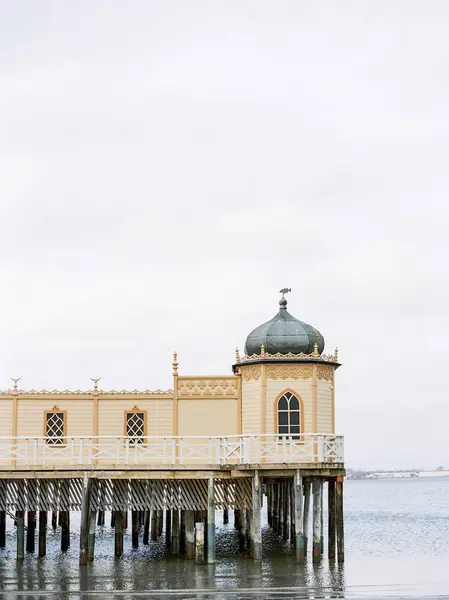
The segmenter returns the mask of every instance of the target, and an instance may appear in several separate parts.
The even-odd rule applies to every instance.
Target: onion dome
[[[295,318],[287,310],[287,301],[284,294],[290,291],[290,289],[285,288],[281,290],[282,296],[279,302],[280,308],[278,314],[270,320],[256,328],[248,335],[245,345],[245,355],[261,354],[261,344],[264,344],[264,351],[270,354],[274,354],[278,353],[285,354],[291,353],[296,354],[313,354],[315,343],[317,344],[319,354],[322,354],[324,347],[324,339],[321,333],[316,329],[310,325]]]

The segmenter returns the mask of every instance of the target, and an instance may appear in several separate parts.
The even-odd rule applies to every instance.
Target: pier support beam
[[[79,565],[87,565],[88,559],[88,547],[90,507],[90,481],[87,475],[85,473],[83,484],[83,491],[81,513],[80,537]],[[64,513],[64,520],[61,521],[61,525],[64,531],[65,514],[65,510],[61,515],[61,518]]]
[[[284,492],[283,495],[283,526],[282,535],[284,540],[288,540],[289,538],[290,521],[289,520],[289,512],[291,495],[290,488],[290,483],[291,482],[287,481],[283,483]]]
[[[336,523],[337,545],[337,554],[339,563],[344,561],[344,530],[343,507],[343,477],[340,482],[338,477],[336,484]]]
[[[60,516],[61,530],[61,551],[66,552],[70,545],[70,519],[68,511],[60,511],[59,516]]]
[[[195,562],[202,565],[206,563],[205,556],[205,537],[204,532],[205,534],[204,522],[200,521],[195,524]]]
[[[57,529],[58,517],[57,511],[53,510],[52,512],[52,516],[51,525],[53,530],[55,530]]]
[[[310,524],[309,526],[310,520],[310,511],[311,489],[311,484],[309,480],[304,483],[304,518],[303,522],[304,538],[304,552],[307,557]]]
[[[6,544],[6,512],[2,510],[1,512],[0,510],[0,548],[5,548]]]
[[[313,543],[312,556],[314,562],[319,562],[321,558],[321,514],[322,508],[321,501],[322,497],[321,490],[322,483],[318,477],[313,480]]]
[[[187,510],[185,516],[185,537],[186,555],[187,559],[193,559],[195,552],[195,512],[192,510]]]
[[[171,511],[166,509],[165,514],[165,536],[166,544],[169,544],[171,539],[171,532],[172,526]]]
[[[114,521],[115,535],[115,547],[114,549],[115,553],[115,557],[118,558],[123,555],[123,536],[124,522],[125,520],[123,511],[117,509],[114,513],[115,523]]]
[[[132,526],[132,547],[134,548],[138,548],[139,544],[139,538],[138,540],[139,530],[139,512],[136,510],[132,510],[131,514]]]
[[[298,471],[293,481],[294,514],[291,516],[294,516],[295,537],[294,538],[296,557],[297,562],[302,563],[305,561],[305,544],[304,535],[303,512],[303,487],[302,478],[298,469]]]
[[[143,544],[147,546],[149,545],[149,539],[150,519],[150,510],[145,510],[144,516],[143,535]]]
[[[88,549],[87,558],[90,563],[94,560],[95,546],[96,529],[97,515],[95,511],[90,511],[89,518],[89,522],[88,545]]]
[[[214,489],[214,481],[213,477],[210,477],[208,483],[208,498],[207,521],[207,563],[211,564],[215,562],[215,512]]]
[[[40,510],[39,515],[39,521],[38,544],[38,557],[45,557],[46,553],[46,545],[47,523],[47,511],[43,510]]]
[[[336,549],[336,505],[335,482],[332,480],[328,482],[328,558],[331,560],[335,559]]]
[[[24,560],[24,543],[25,515],[24,511],[16,511],[17,536],[17,560]]]
[[[245,511],[242,509],[238,509],[238,515],[237,513],[238,519],[239,541],[239,551],[244,552],[246,548],[246,540],[245,517]]]
[[[36,513],[33,511],[28,511],[27,516],[27,523],[26,546],[26,551],[29,553],[34,553],[35,549],[35,542],[36,520]]]
[[[151,533],[151,540],[153,541],[157,540],[157,510],[155,509],[151,509],[150,525]]]
[[[180,527],[179,516],[179,511],[180,510],[176,509],[172,511],[172,518],[171,541],[171,552],[174,556],[179,554],[179,531]]]
[[[251,536],[251,550],[253,559],[259,561],[262,559],[262,543],[261,520],[262,487],[258,471],[256,469],[252,482],[252,513]]]
[[[157,535],[158,537],[161,536],[163,529],[163,514],[164,514],[163,510],[157,510],[157,525],[156,523]]]

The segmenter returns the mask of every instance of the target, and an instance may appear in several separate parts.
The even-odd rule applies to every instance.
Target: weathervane
[[[94,382],[94,391],[97,391],[98,389],[98,383],[101,379],[101,377],[97,377],[99,378],[90,378],[91,381]]]
[[[291,292],[291,288],[287,288],[285,287],[280,290],[281,295],[282,293],[282,298],[284,298],[286,293],[287,293]]]

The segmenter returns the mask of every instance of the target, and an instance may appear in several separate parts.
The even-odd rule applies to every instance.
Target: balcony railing
[[[272,435],[266,435],[162,437],[149,436],[140,438],[138,443],[132,438],[108,436],[96,437],[69,437],[59,438],[57,445],[53,439],[42,437],[0,437],[0,467],[39,466],[49,467],[84,466],[113,466],[139,465],[143,467],[165,465],[173,468],[177,465],[202,465],[221,466],[232,465],[320,463],[343,463],[343,436],[328,434]]]

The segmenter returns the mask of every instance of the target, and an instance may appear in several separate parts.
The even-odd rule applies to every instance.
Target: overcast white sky
[[[337,374],[337,427],[345,436],[348,467],[449,466],[448,319],[449,193],[449,3],[445,0],[303,1],[299,0],[105,1],[0,0],[0,205],[1,235],[0,388],[8,389],[11,375],[23,375],[23,388],[89,388],[89,376],[103,376],[102,388],[171,388],[172,350],[178,350],[181,374],[230,374],[236,344],[242,350],[247,333],[276,314],[280,287],[290,286],[289,312],[321,329],[330,352],[338,345],[343,365]]]

